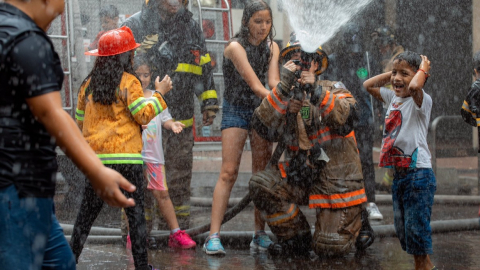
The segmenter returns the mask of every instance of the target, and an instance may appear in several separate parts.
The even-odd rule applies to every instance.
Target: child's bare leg
[[[154,196],[158,203],[159,209],[166,221],[168,226],[169,226],[170,230],[173,230],[179,228],[179,225],[176,217],[174,208],[171,200],[168,193],[168,190],[151,190]]]
[[[429,255],[414,255],[415,266],[415,270],[431,270],[434,266],[434,265],[431,261]]]

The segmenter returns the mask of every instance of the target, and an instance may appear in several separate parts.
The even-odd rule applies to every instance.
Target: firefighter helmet
[[[280,52],[280,60],[284,62],[290,60],[293,54],[297,52],[302,52],[302,60],[306,55],[308,59],[312,59],[319,63],[319,68],[315,72],[316,76],[322,74],[328,67],[329,61],[328,63],[328,58],[327,54],[323,51],[321,46],[314,51],[316,52],[309,53],[302,51],[300,42],[301,41],[297,40],[295,32],[292,32],[290,36],[290,40],[287,44],[285,48]]]
[[[137,48],[142,44],[136,43],[131,29],[124,25],[123,27],[116,29],[108,31],[101,36],[98,42],[98,49],[86,52],[85,51],[85,55],[100,56],[110,56],[119,54],[127,52]]]

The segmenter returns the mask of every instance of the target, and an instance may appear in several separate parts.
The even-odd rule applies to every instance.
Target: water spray
[[[326,42],[335,35],[343,25],[345,25],[356,14],[373,1],[371,0],[281,0],[281,3],[288,16],[291,26],[297,34],[297,38],[302,45],[302,49],[307,52],[314,52],[320,46]]]

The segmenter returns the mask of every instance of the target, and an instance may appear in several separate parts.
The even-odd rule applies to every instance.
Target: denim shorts
[[[54,214],[54,204],[52,198],[37,198],[33,197],[19,198],[15,185],[11,185],[0,190],[0,269],[56,269],[73,270],[76,268],[74,255]]]
[[[251,126],[250,127],[252,117],[254,112],[254,109],[238,106],[232,105],[224,99],[223,102],[222,113],[221,130],[229,128],[241,128],[246,130],[250,130]]]
[[[394,224],[397,236],[399,239],[403,250],[412,255],[424,255],[433,254],[431,234],[430,220],[436,187],[436,180],[432,168],[416,168],[399,171],[395,171],[392,189],[392,193],[394,216]]]

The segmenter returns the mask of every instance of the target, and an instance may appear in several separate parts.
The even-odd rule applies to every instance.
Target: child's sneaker
[[[255,234],[254,233],[253,238],[250,244],[250,247],[256,249],[263,251],[266,251],[270,245],[274,244],[266,233],[262,232],[264,233]]]
[[[126,248],[130,250],[131,250],[132,246],[130,236],[128,233],[127,237]]]
[[[192,248],[196,246],[196,244],[184,230],[180,230],[175,233],[170,235],[169,238],[168,246],[171,248],[178,248],[187,249]]]
[[[221,243],[219,235],[216,233],[207,238],[203,246],[203,249],[207,255],[223,255],[226,253]]]

